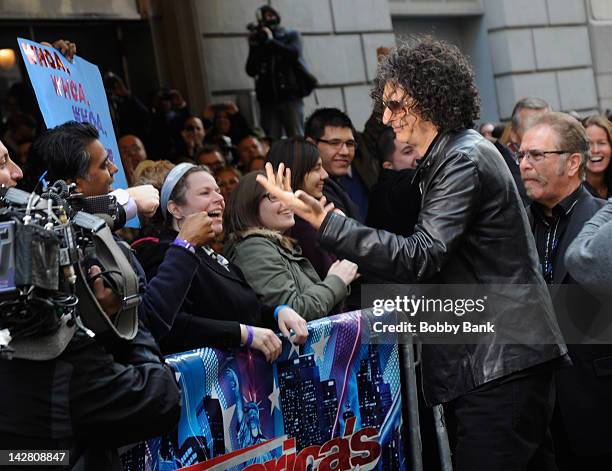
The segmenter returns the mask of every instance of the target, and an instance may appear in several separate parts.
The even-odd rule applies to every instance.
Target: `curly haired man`
[[[473,342],[446,344],[422,344],[423,393],[429,405],[443,404],[456,470],[556,470],[549,426],[554,406],[554,372],[557,365],[566,361],[567,351],[556,322],[550,297],[539,269],[537,252],[526,214],[511,174],[495,147],[472,128],[479,114],[479,99],[471,66],[457,48],[446,43],[425,38],[409,46],[401,46],[381,62],[372,95],[383,108],[383,122],[392,127],[398,140],[413,145],[422,157],[415,176],[421,192],[421,209],[413,235],[405,237],[363,226],[356,221],[325,209],[319,204],[300,195],[300,200],[277,187],[276,192],[301,216],[317,228],[321,247],[356,263],[362,270],[396,283],[421,283],[451,285],[471,285],[471,292],[504,292],[491,299],[483,316],[495,326],[495,331],[483,335]],[[274,192],[271,173],[264,185]]]

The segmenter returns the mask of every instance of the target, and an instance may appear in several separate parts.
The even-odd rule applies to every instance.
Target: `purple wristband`
[[[174,245],[185,248],[187,250],[195,254],[195,249],[193,245],[189,242],[185,240],[178,237],[176,237],[172,243],[172,245]]]
[[[247,330],[247,339],[244,345],[246,347],[250,347],[252,344],[254,336],[254,330],[252,326],[248,325],[246,326]]]

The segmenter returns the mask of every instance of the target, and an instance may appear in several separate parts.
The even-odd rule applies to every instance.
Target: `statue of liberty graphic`
[[[260,424],[260,403],[255,401],[253,397],[246,398],[241,395],[238,377],[233,369],[227,368],[225,372],[229,379],[230,389],[234,395],[235,401],[237,421],[237,441],[239,448],[244,448],[269,440],[263,434]],[[273,459],[273,455],[269,452],[265,452],[245,463],[245,466],[257,463],[263,463]]]

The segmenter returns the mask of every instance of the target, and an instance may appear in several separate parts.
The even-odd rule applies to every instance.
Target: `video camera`
[[[265,5],[258,8],[255,13],[257,23],[252,22],[247,25],[247,30],[250,32],[249,39],[253,44],[261,44],[269,37],[263,29],[265,27],[269,28],[274,32],[275,27],[279,24],[280,18],[277,12],[269,6]],[[272,14],[272,18],[270,17],[270,13]]]
[[[247,29],[250,33],[249,35],[249,39],[252,43],[257,44],[263,43],[268,37],[267,33],[262,29],[268,25],[261,20],[256,23],[252,22],[247,24]]]
[[[74,191],[74,187],[60,180],[51,185],[41,196],[12,188],[0,187],[0,357],[20,356],[13,347],[21,342],[35,342],[40,337],[51,336],[64,325],[79,327],[90,336],[101,334],[126,339],[132,339],[137,333],[137,309],[140,299],[138,280],[124,251],[113,238],[109,225],[116,226],[116,199],[112,196],[86,198]],[[89,285],[88,270],[94,264],[100,266],[105,284],[111,288],[121,301],[121,309],[110,319],[101,307]]]

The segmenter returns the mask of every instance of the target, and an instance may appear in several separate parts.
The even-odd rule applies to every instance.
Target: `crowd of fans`
[[[145,294],[141,311],[142,341],[156,359],[141,364],[163,375],[157,356],[206,346],[225,347],[248,346],[262,352],[270,362],[280,355],[281,342],[273,331],[279,330],[295,343],[303,343],[308,334],[305,322],[360,306],[353,298],[361,282],[390,281],[319,245],[317,230],[256,181],[267,162],[276,170],[282,165],[291,169],[289,186],[331,204],[338,211],[371,227],[410,237],[419,221],[421,194],[417,177],[421,156],[415,146],[397,140],[393,128],[381,125],[381,112],[375,109],[363,132],[357,132],[349,116],[335,108],[318,108],[304,121],[304,136],[274,140],[251,127],[234,103],[211,105],[200,114],[193,110],[177,90],[158,90],[148,106],[140,102],[117,75],[108,73],[105,81],[122,163],[130,187],[150,185],[158,192],[159,206],[154,212],[140,211],[141,228],[119,232],[132,245]],[[531,96],[518,101],[508,124],[482,123],[478,130],[498,151],[531,218],[544,280],[554,283],[550,252],[557,250],[560,238],[570,234],[574,226],[562,223],[583,190],[596,199],[591,212],[576,228],[572,238],[609,196],[612,183],[612,124],[605,115],[588,116],[582,120],[552,112],[546,101]],[[80,190],[90,196],[107,193],[117,170],[99,143],[95,129],[86,124],[72,123],[44,132],[29,89],[21,84],[13,86],[4,100],[0,139],[7,151],[0,162],[1,183],[33,191],[43,173],[77,183]],[[164,420],[150,434],[160,433],[177,418],[177,393],[160,379],[150,394],[166,395]],[[548,154],[568,153],[567,167],[544,168]],[[136,412],[144,417],[158,410],[137,395],[127,403],[143,401]],[[563,441],[574,445],[572,414],[567,412]],[[118,436],[112,443],[118,445],[147,436],[126,432],[126,440]],[[114,369],[119,361],[131,365],[132,359],[116,355],[105,359]],[[550,129],[558,133],[550,143],[535,132]],[[612,455],[612,449],[603,445],[593,454]],[[7,437],[10,431],[0,424],[0,436]],[[551,225],[555,227],[553,246],[549,244]],[[578,444],[572,452],[577,457],[583,452]],[[84,408],[82,414],[102,413]],[[36,444],[50,445],[39,436]],[[563,140],[569,135],[577,135],[574,141]],[[112,302],[105,304],[112,316]],[[561,407],[572,407],[561,400]],[[590,147],[581,150],[580,142]]]

